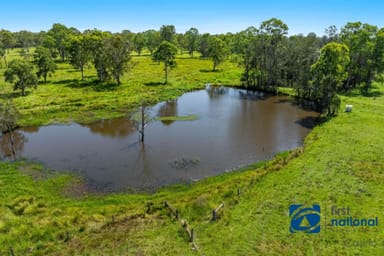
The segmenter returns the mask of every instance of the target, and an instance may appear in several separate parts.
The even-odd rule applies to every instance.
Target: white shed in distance
[[[345,112],[351,112],[353,107],[353,105],[349,105],[347,104],[345,108]]]

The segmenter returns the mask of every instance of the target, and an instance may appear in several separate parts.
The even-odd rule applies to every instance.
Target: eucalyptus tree
[[[340,102],[339,98],[337,96],[337,92],[342,86],[345,80],[348,77],[348,73],[347,69],[350,61],[349,53],[349,49],[347,45],[335,42],[331,42],[324,46],[321,50],[319,59],[312,65],[311,69],[313,76],[314,91],[313,98],[323,109],[327,109],[327,114],[330,115],[335,114],[339,106]]]
[[[84,80],[84,69],[88,63],[92,60],[92,49],[91,47],[92,45],[90,36],[86,34],[81,34],[79,35],[74,35],[70,36],[69,51],[69,59],[71,64],[81,72],[81,79]]]
[[[16,39],[14,33],[11,32],[11,31],[3,29],[1,29],[0,32],[0,41],[5,49],[9,50],[10,49],[15,47],[16,43]]]
[[[200,38],[198,47],[198,51],[200,52],[202,58],[207,58],[209,55],[209,50],[208,52],[209,46],[209,38],[212,36],[208,33],[204,33]]]
[[[105,50],[105,41],[112,36],[110,33],[101,31],[96,29],[92,30],[87,30],[83,33],[89,38],[89,46],[92,53],[92,61],[94,66],[96,70],[97,76],[100,82],[104,82],[108,80],[111,76],[111,75],[108,69],[109,63],[107,54]]]
[[[176,34],[176,30],[174,25],[164,25],[160,28],[160,32],[161,40],[164,41],[173,42]]]
[[[376,72],[375,65],[375,55],[374,57],[376,39],[377,27],[367,24],[363,24],[360,22],[348,22],[341,30],[341,40],[349,47],[350,63],[348,67],[348,77],[345,83],[345,89],[361,86],[366,92],[370,87]]]
[[[0,53],[2,53],[3,60],[6,67],[8,66],[7,57],[7,52],[9,52],[9,49],[13,48],[15,46],[16,42],[16,41],[15,37],[13,33],[7,30],[2,29],[1,31],[0,29],[0,45],[3,50],[2,52],[0,48]]]
[[[226,43],[221,39],[220,38],[215,36],[216,37],[211,37],[209,41],[208,42],[209,46],[208,47],[208,54],[209,58],[211,58],[213,62],[213,71],[216,71],[217,66],[224,61],[227,55],[228,51],[228,47]]]
[[[377,74],[380,74],[384,72],[384,28],[381,28],[376,35],[375,42],[375,46],[373,54],[374,58],[373,57],[374,64]]]
[[[156,50],[153,54],[152,58],[154,61],[163,62],[164,66],[164,74],[165,76],[164,83],[165,85],[168,81],[168,74],[170,70],[176,66],[175,55],[176,57],[177,52],[177,48],[174,44],[167,41],[163,41]]]
[[[25,60],[21,59],[16,59],[14,60],[13,60],[9,63],[8,67],[4,73],[5,81],[9,82],[14,84],[14,90],[16,90],[20,89],[21,91],[21,95],[25,97],[25,90],[28,88],[32,87],[36,87],[38,82],[38,79],[33,69],[33,65]]]
[[[121,76],[129,70],[131,66],[130,65],[131,57],[130,52],[131,52],[129,44],[125,41],[124,41],[122,37],[118,35],[113,35],[113,36],[106,38],[104,41],[103,49],[105,52],[106,61],[108,65],[107,68],[111,75],[118,85],[121,84]]]
[[[199,33],[198,29],[194,28],[190,28],[189,30],[185,32],[184,37],[185,37],[187,46],[188,52],[193,59],[194,50],[195,51],[196,51],[198,47]]]
[[[45,84],[49,73],[54,73],[57,68],[57,67],[56,63],[55,63],[50,50],[49,49],[42,46],[38,46],[35,50],[33,57],[33,62],[36,66],[38,70],[37,69],[37,74],[38,78],[43,77],[44,81]]]
[[[261,56],[262,54],[261,63],[261,71],[263,83],[267,86],[267,90],[275,91],[277,86],[278,86],[281,78],[282,70],[284,66],[284,61],[287,59],[283,57],[284,51],[283,44],[285,40],[285,36],[288,31],[288,26],[282,21],[276,18],[272,18],[261,23],[260,30],[261,39],[262,47]]]
[[[287,43],[287,48],[286,55],[287,59],[284,71],[286,81],[285,86],[287,86],[295,89],[299,98],[304,99],[311,99],[311,95],[313,91],[312,85],[310,84],[311,76],[311,66],[319,59],[320,51],[321,39],[317,37],[315,33],[309,33],[307,36],[299,35],[292,36],[288,38]]]
[[[146,43],[144,34],[142,33],[136,33],[133,38],[132,42],[134,50],[137,52],[140,57],[142,51],[145,46]]]
[[[146,48],[150,51],[151,55],[154,52],[161,42],[161,39],[160,32],[153,29],[149,29],[151,30],[144,31],[143,34],[145,38],[145,44]]]
[[[54,45],[55,47],[58,52],[62,62],[64,62],[64,61],[68,54],[67,55],[67,51],[69,44],[69,38],[71,34],[74,34],[75,30],[70,28],[68,28],[64,25],[59,23],[52,24],[52,28],[46,33],[53,39]]]
[[[20,31],[15,33],[16,44],[18,48],[19,47],[24,49],[28,52],[30,47],[34,46],[35,44],[35,37],[34,33],[26,30],[22,30]]]

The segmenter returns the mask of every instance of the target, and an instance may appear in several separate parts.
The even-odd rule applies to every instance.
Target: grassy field
[[[351,104],[355,107],[351,113],[342,112],[336,117],[315,127],[307,138],[303,147],[290,152],[283,152],[270,161],[256,164],[247,168],[187,185],[176,185],[161,189],[154,194],[130,193],[99,195],[88,193],[78,178],[59,174],[44,167],[26,162],[0,163],[0,255],[66,255],[384,255],[384,231],[381,224],[384,219],[384,135],[384,89],[382,84],[376,84],[368,96],[362,96],[357,90],[342,96],[342,105]],[[68,76],[68,82],[58,83],[59,78],[52,77],[47,85],[43,85],[24,98],[17,98],[16,102],[27,116],[22,122],[26,124],[58,122],[71,120],[84,121],[91,119],[119,115],[137,101],[143,88],[160,99],[177,96],[186,90],[199,88],[207,82],[229,84],[235,83],[240,71],[234,64],[227,62],[220,73],[200,71],[211,67],[210,61],[178,59],[179,67],[171,73],[171,85],[163,86],[142,85],[141,79],[152,85],[162,80],[161,67],[154,65],[145,57],[136,57],[138,68],[126,76],[122,86],[99,91],[96,85],[71,85],[79,73],[62,68],[56,75]],[[321,208],[321,231],[317,234],[290,233],[289,205],[300,204],[319,204]],[[356,218],[379,217],[379,227],[329,227],[324,222],[331,217],[331,206],[350,208],[351,215]],[[194,229],[194,244],[190,243],[188,235],[181,221],[187,221],[189,227]],[[224,203],[216,221],[211,221],[212,210]],[[164,205],[164,201],[179,211],[179,219]],[[51,96],[51,104],[43,106]],[[38,118],[36,122],[31,119],[35,113]],[[100,103],[100,109],[91,108]],[[73,98],[80,102],[77,107]],[[60,91],[60,95],[50,94]]]
[[[18,91],[14,92],[12,85],[4,82],[5,65],[0,71],[0,98],[12,95],[16,104],[23,116],[19,123],[23,126],[34,125],[44,125],[54,123],[72,122],[87,123],[97,120],[118,117],[126,115],[139,105],[139,102],[143,99],[153,102],[157,102],[175,98],[188,91],[204,88],[207,83],[229,85],[238,85],[241,72],[241,68],[236,64],[228,61],[219,66],[219,72],[212,72],[212,61],[198,58],[191,59],[188,55],[179,55],[176,61],[178,66],[170,72],[168,85],[163,85],[164,75],[162,64],[154,63],[149,56],[140,56],[134,55],[132,59],[134,66],[131,71],[124,75],[120,86],[110,83],[101,84],[96,81],[97,77],[94,68],[90,66],[85,72],[86,79],[81,82],[81,73],[68,64],[59,62],[57,71],[48,80],[46,84],[40,83],[37,89],[27,90],[27,97],[20,97]],[[20,58],[17,50],[13,50],[8,57],[8,61],[15,58]]]

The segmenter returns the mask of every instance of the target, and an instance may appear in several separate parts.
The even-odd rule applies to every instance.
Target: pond
[[[83,176],[89,185],[99,190],[117,191],[129,188],[140,189],[154,188],[175,183],[184,183],[219,174],[257,161],[269,159],[276,153],[301,146],[306,136],[313,127],[319,114],[313,111],[303,109],[295,104],[292,98],[285,96],[274,96],[238,89],[223,87],[207,87],[206,89],[187,93],[175,100],[160,103],[150,108],[150,116],[196,116],[195,120],[179,121],[162,121],[154,119],[145,129],[145,144],[139,143],[139,133],[128,118],[103,120],[87,125],[74,124],[23,128],[16,131],[13,137],[16,153],[20,157],[39,162],[52,169],[79,174]],[[10,155],[9,134],[1,136],[2,157]]]

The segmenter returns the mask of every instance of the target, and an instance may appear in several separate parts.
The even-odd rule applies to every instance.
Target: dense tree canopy
[[[50,50],[44,47],[40,46],[38,46],[35,50],[34,55],[34,59],[33,61],[37,68],[38,69],[37,74],[38,78],[43,77],[44,81],[45,84],[46,82],[48,73],[54,73],[57,67],[56,63],[55,63]]]
[[[313,95],[313,99],[321,104],[322,108],[327,108],[329,114],[334,114],[338,108],[339,101],[336,94],[347,77],[348,77],[347,68],[350,62],[349,51],[348,47],[344,44],[332,42],[324,46],[321,50],[320,58],[315,62],[311,68],[313,75],[314,90]]]
[[[20,89],[21,91],[21,95],[24,96],[26,88],[33,87],[37,86],[38,80],[36,75],[33,71],[33,65],[27,61],[25,60],[12,60],[4,74],[5,80],[7,82],[13,83],[14,85],[14,90],[16,90]]]
[[[88,35],[71,35],[69,40],[70,40],[68,49],[69,51],[69,59],[71,64],[76,68],[80,70],[82,80],[84,80],[84,69],[87,64],[91,61],[92,57],[91,41],[90,43],[91,37]]]
[[[184,34],[186,40],[188,52],[191,56],[192,58],[193,56],[194,51],[196,51],[198,46],[199,34],[198,29],[194,28],[190,28],[187,32],[186,30],[185,36]]]
[[[219,38],[217,37],[211,37],[209,41],[208,54],[211,59],[212,59],[213,63],[213,69],[211,70],[215,71],[218,65],[223,62],[226,57],[227,53],[227,46],[225,42]]]
[[[164,41],[173,42],[174,38],[176,34],[176,30],[174,26],[175,25],[164,25],[160,28],[160,32],[161,40]]]
[[[177,47],[173,44],[167,41],[163,41],[156,50],[153,55],[153,60],[156,61],[163,62],[164,66],[164,70],[165,78],[164,84],[168,83],[168,74],[170,70],[171,69],[175,67],[176,65],[175,57],[177,53]]]

